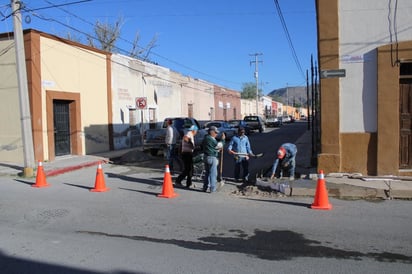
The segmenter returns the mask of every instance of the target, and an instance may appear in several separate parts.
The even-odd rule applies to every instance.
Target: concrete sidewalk
[[[388,177],[363,177],[358,174],[325,174],[325,180],[329,197],[334,197],[348,199],[412,199],[412,182],[410,178]],[[155,158],[143,152],[141,148],[134,148],[120,151],[112,151],[96,155],[76,156],[68,156],[58,157],[52,162],[42,162],[46,177],[53,176],[88,167],[96,166],[100,163],[111,164],[110,159],[117,159],[116,163],[131,163],[142,168],[141,172],[145,172],[145,168],[150,169],[153,173],[153,167],[146,164]],[[306,131],[296,142],[298,149],[296,171],[302,175],[300,179],[294,181],[293,186],[293,196],[314,196],[317,185],[317,169],[311,166],[311,131]],[[23,168],[23,164],[5,163],[0,163],[0,176],[17,177],[21,175]],[[159,172],[159,176],[162,176],[164,171],[160,165]]]

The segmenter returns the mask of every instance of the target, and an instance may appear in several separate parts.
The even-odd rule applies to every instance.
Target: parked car
[[[264,132],[265,128],[265,123],[264,119],[260,116],[252,115],[248,115],[250,116],[245,116],[243,120],[244,120],[251,129],[252,130],[258,130],[260,133]]]
[[[205,123],[204,128],[207,129],[212,126],[216,126],[219,132],[218,137],[219,139],[222,133],[223,132],[224,132],[226,136],[226,139],[229,140],[236,134],[237,134],[237,130],[235,128],[231,127],[229,123],[224,121],[212,121]]]
[[[188,128],[193,125],[197,126],[199,128],[198,132],[195,137],[195,144],[200,145],[202,142],[205,135],[207,134],[205,130],[201,130],[199,123],[196,119],[189,117],[172,117],[168,118],[165,118],[163,122],[162,128],[149,129],[144,132],[143,150],[149,150],[152,156],[156,156],[159,151],[164,151],[166,145],[165,140],[166,134],[166,130],[168,125],[167,120],[171,119],[173,122],[173,126],[176,128],[180,135],[177,139],[177,144],[179,145],[184,134],[186,134]],[[198,146],[197,149],[201,149]]]
[[[230,140],[232,137],[236,135],[237,131],[235,128],[231,127],[229,123],[225,121],[211,121],[206,123],[205,123],[204,127],[206,130],[210,127],[213,126],[217,127],[217,130],[219,130],[219,135],[218,133],[217,138],[221,138],[219,137],[223,134],[221,133],[224,132],[226,136],[226,140]]]
[[[248,135],[251,133],[251,129],[244,120],[229,120],[228,124],[229,123],[231,127],[236,128],[234,129],[238,130],[240,126],[241,127],[245,129],[245,134]]]
[[[291,117],[287,115],[284,115],[282,118],[282,122],[285,123],[291,123]]]
[[[282,119],[279,118],[281,117],[270,117],[266,119],[266,126],[269,127],[280,127],[282,124]]]

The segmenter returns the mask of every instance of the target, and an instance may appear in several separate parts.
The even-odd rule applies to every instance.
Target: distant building
[[[212,114],[214,112],[213,119],[218,120],[224,120],[228,121],[229,120],[242,119],[241,110],[241,103],[240,99],[241,95],[240,92],[232,90],[215,85],[214,88],[214,103],[215,101],[214,111],[212,109],[211,112]]]

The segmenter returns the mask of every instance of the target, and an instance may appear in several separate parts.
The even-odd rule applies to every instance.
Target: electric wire
[[[204,76],[208,77],[208,78],[217,80],[228,83],[236,84],[240,85],[240,83],[221,78],[217,76],[206,73],[188,66],[161,55],[151,50],[150,54],[177,66]],[[58,20],[51,18],[47,18],[38,14],[32,14],[40,19],[48,21],[53,21],[81,34],[94,40],[98,41],[99,39],[87,33],[76,28],[70,26]],[[59,6],[55,6],[70,15],[93,27],[96,25],[64,9]],[[130,55],[130,51],[128,51],[116,46],[113,47],[119,52],[126,55]],[[120,40],[129,44],[133,46],[133,43],[121,37],[119,37]],[[47,0],[43,0],[47,3],[51,5],[49,8],[53,7],[54,3]],[[26,7],[24,11],[31,12],[36,9],[28,9]],[[79,1],[79,2],[92,1],[92,0]],[[145,49],[143,47],[137,46],[141,49]],[[149,60],[144,60],[152,63],[154,63]],[[45,9],[46,7],[42,8]]]
[[[203,75],[222,81],[235,84],[239,84],[239,83],[219,78],[213,75],[208,74],[180,63],[166,57],[160,55],[155,52],[151,51],[151,54],[176,65],[186,69],[197,73]],[[60,8],[62,11],[72,16],[93,27],[96,25],[84,19],[71,12],[66,10],[62,8]],[[135,44],[128,40],[121,37],[119,37],[120,40],[131,45]],[[115,46],[118,49],[125,53],[129,54],[130,52],[121,49]],[[52,5],[53,5],[53,3],[47,0],[43,0],[46,2]],[[145,48],[141,47],[142,46],[137,45],[138,48],[145,50]],[[97,38],[94,38],[90,36],[89,37],[97,40]],[[150,60],[143,60],[150,62]]]
[[[294,47],[285,21],[280,6],[278,2],[278,0],[274,0],[278,14],[288,42],[290,49],[291,49],[293,58],[296,65],[303,78],[304,79],[305,79],[305,75],[303,71],[303,70],[298,58]]]
[[[98,39],[86,33],[81,31],[66,24],[52,18],[46,18],[36,13],[31,12],[32,15],[40,19],[48,21],[52,21],[62,25],[67,28],[72,29],[84,35],[93,39]],[[111,62],[117,64],[121,66],[126,67],[130,70],[142,73],[142,77],[144,78],[145,71],[136,69],[118,62],[111,60]],[[179,83],[166,78],[161,77],[157,75],[152,75],[150,76],[173,84],[181,84]],[[0,56],[5,53],[9,50],[14,47],[14,41],[9,47],[0,53]],[[79,49],[85,52],[91,54],[95,54],[89,51],[90,50],[85,50],[85,49],[81,47],[76,47]],[[191,87],[191,88],[204,91],[200,89],[195,87]],[[99,57],[104,58],[99,55],[96,54],[95,55]],[[118,50],[123,50],[120,48],[118,48]]]
[[[52,6],[48,6],[39,8],[32,9],[29,11],[35,11],[47,9],[52,8],[66,6],[75,4],[79,4],[81,3],[93,1],[94,0],[81,0],[79,1],[73,2],[61,4],[54,4],[50,3],[48,4],[52,4]],[[47,0],[46,2],[48,2]]]

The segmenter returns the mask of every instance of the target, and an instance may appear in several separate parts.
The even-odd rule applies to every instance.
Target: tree
[[[256,84],[252,82],[247,82],[249,83],[243,83],[242,86],[241,98],[244,99],[256,99]],[[262,96],[262,90],[260,89],[258,89],[258,95],[261,96]]]
[[[133,58],[137,58],[143,60],[143,61],[147,61],[148,59],[148,57],[152,49],[156,46],[157,38],[158,38],[156,34],[147,45],[145,48],[142,48],[138,46],[138,43],[140,39],[140,37],[139,33],[137,33],[134,40],[133,44],[132,49],[130,52],[129,56]]]
[[[67,39],[74,42],[81,43],[82,43],[82,37],[77,35],[74,33],[68,32],[66,36]]]
[[[87,35],[86,39],[89,46],[110,52],[118,52],[121,50],[116,47],[116,42],[120,39],[121,31],[123,24],[123,18],[119,17],[114,23],[106,22],[102,22],[97,20],[93,28],[93,35]],[[145,61],[148,61],[148,57],[152,49],[156,46],[157,40],[157,35],[153,36],[150,42],[144,47],[139,46],[140,38],[139,32],[135,37],[133,42],[130,42],[132,46],[129,52],[126,51],[128,56]],[[69,33],[67,35],[67,39],[77,42],[81,42],[81,38]]]
[[[101,49],[105,51],[112,52],[115,47],[116,42],[120,36],[121,30],[121,26],[123,23],[123,18],[119,18],[114,24],[108,23],[110,22],[103,23],[98,20],[96,22],[93,29],[95,36],[88,36],[87,39],[90,46]],[[95,45],[95,40],[101,45],[98,46]]]

